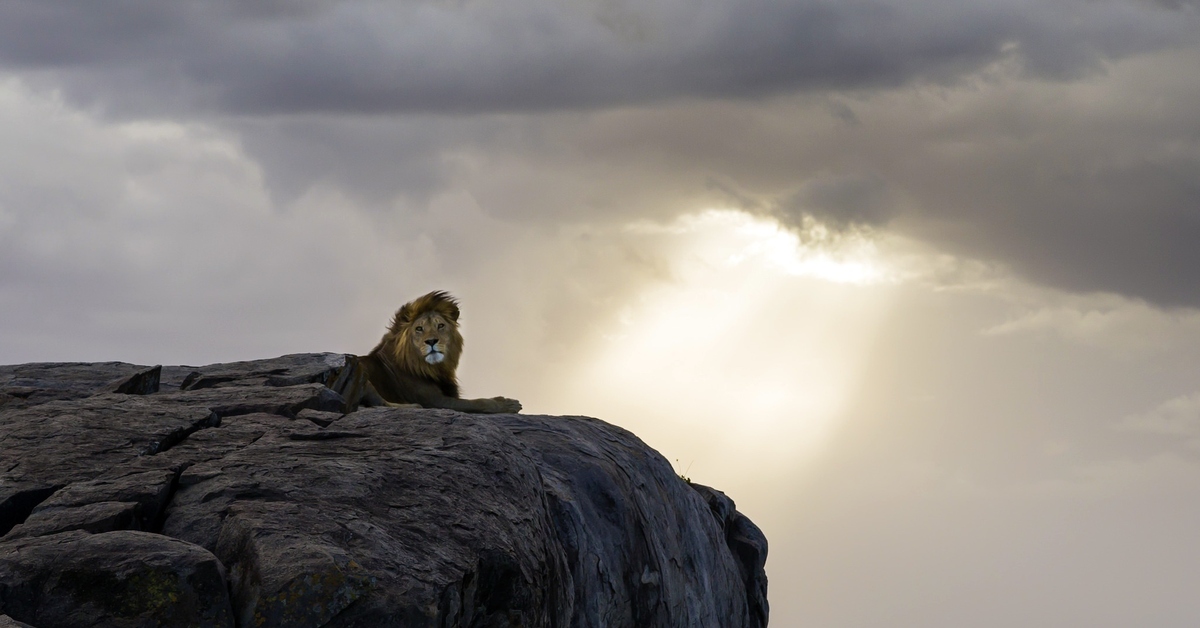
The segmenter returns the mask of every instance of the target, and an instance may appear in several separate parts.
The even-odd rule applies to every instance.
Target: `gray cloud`
[[[283,2],[78,3],[16,0],[0,5],[0,64],[28,84],[118,118],[198,119],[230,131],[259,168],[278,209],[315,190],[334,191],[374,211],[426,211],[439,196],[465,193],[487,214],[529,225],[662,218],[707,207],[732,205],[793,220],[812,214],[836,225],[866,224],[900,231],[964,256],[995,260],[1036,281],[1073,291],[1111,291],[1170,306],[1198,306],[1200,156],[1194,51],[1171,52],[1194,41],[1199,22],[1194,3],[1144,0],[965,3],[933,0],[915,2],[619,1],[536,2]],[[24,190],[19,178],[10,203],[25,209],[95,205],[96,198],[63,198],[68,189],[49,185]]]
[[[174,2],[14,0],[0,5],[0,64],[45,76],[76,100],[120,114],[207,111],[247,113],[348,112],[353,113],[526,111],[644,103],[684,97],[753,98],[795,90],[892,86],[915,80],[949,81],[1005,55],[1017,55],[1031,73],[1065,78],[1096,69],[1103,60],[1186,42],[1190,31],[1175,12],[1139,3],[1082,1],[963,3],[944,0],[847,2],[735,0],[629,2],[416,2],[388,3],[360,0],[297,3]]]
[[[1091,173],[1054,171],[1040,159],[974,196],[972,212],[945,201],[934,209],[942,215],[931,216],[953,223],[942,244],[964,253],[1001,260],[1034,281],[1075,291],[1105,291],[1140,297],[1165,306],[1200,306],[1200,218],[1200,158],[1196,156],[1161,161],[1151,160],[1131,166],[1103,168]],[[1038,182],[1039,175],[1052,174],[1059,180]]]
[[[1085,81],[1059,82],[1001,74],[956,88],[881,90],[830,104],[824,96],[801,95],[759,103],[713,101],[549,114],[367,118],[321,116],[239,120],[235,126],[281,199],[296,198],[315,185],[331,185],[373,207],[389,208],[397,197],[416,207],[451,189],[469,193],[486,212],[507,220],[541,223],[626,221],[641,218],[668,220],[677,213],[732,206],[800,222],[809,214],[835,225],[866,225],[899,231],[961,256],[997,261],[1034,281],[1075,292],[1108,291],[1145,299],[1163,306],[1200,306],[1200,247],[1200,119],[1194,103],[1200,99],[1200,82],[1186,71],[1199,61],[1193,51],[1131,59]]]
[[[783,202],[780,209],[790,215],[813,215],[839,226],[852,225],[883,225],[890,221],[898,210],[897,205],[887,188],[887,183],[880,177],[872,174],[862,175],[847,174],[839,176],[820,176],[805,183],[797,193]]]

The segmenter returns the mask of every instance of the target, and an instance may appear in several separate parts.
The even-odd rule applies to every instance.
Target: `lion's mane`
[[[463,348],[463,339],[458,326],[460,311],[457,301],[445,291],[433,291],[404,305],[396,312],[390,325],[380,342],[367,357],[369,379],[385,400],[398,403],[415,402],[414,394],[405,384],[417,379],[432,383],[447,397],[460,397],[456,373]],[[428,313],[436,313],[447,321],[446,328],[441,335],[445,343],[444,359],[440,363],[430,364],[424,359],[413,340],[415,321]]]

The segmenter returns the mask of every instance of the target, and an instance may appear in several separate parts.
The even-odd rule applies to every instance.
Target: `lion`
[[[456,299],[444,291],[433,291],[403,305],[395,314],[389,327],[376,347],[368,355],[351,360],[331,387],[344,395],[350,410],[360,404],[370,406],[418,406],[428,408],[441,408],[473,413],[517,413],[523,406],[516,400],[500,397],[481,399],[461,399],[456,374],[464,343],[458,324],[460,310]]]

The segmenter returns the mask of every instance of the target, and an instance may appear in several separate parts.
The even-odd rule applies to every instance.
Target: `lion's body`
[[[389,328],[377,346],[368,355],[356,360],[362,371],[355,386],[356,396],[369,405],[387,405],[415,404],[429,408],[445,408],[467,412],[486,413],[519,412],[520,402],[502,397],[487,399],[461,399],[456,373],[463,346],[463,339],[458,327],[459,308],[455,300],[445,292],[434,291],[406,304],[397,311]]]

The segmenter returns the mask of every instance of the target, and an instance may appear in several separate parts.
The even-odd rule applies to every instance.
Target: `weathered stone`
[[[26,623],[16,621],[6,615],[0,615],[0,628],[34,628]]]
[[[126,529],[156,531],[161,524],[160,516],[173,491],[178,473],[171,469],[161,469],[145,472],[129,472],[123,466],[99,479],[73,483],[58,491],[34,508],[28,519],[9,533],[11,537],[36,536],[72,530],[84,530],[90,532],[102,532]]]
[[[238,622],[244,626],[562,626],[566,627],[707,626],[759,628],[766,625],[766,538],[721,492],[680,480],[665,460],[630,433],[595,419],[514,415],[467,415],[441,410],[374,408],[344,414],[344,399],[318,382],[335,382],[339,354],[321,354],[207,367],[163,367],[161,392],[138,395],[111,393],[119,386],[96,375],[113,365],[63,367],[81,384],[61,388],[84,396],[0,410],[0,527],[0,612],[37,626],[195,625],[195,612],[156,606],[152,614],[138,592],[166,578],[133,575],[135,555],[163,556],[160,545],[172,537],[195,544],[185,561],[211,560],[228,606],[204,625]],[[108,556],[87,563],[89,582],[112,592],[102,599],[68,591],[76,565],[66,555],[100,542]],[[30,399],[55,388],[48,379],[25,378]],[[131,382],[149,370],[124,364],[123,381]],[[132,614],[114,614],[104,601],[120,600]]]
[[[157,366],[135,373],[116,382],[107,392],[126,394],[146,395],[155,393],[159,390],[162,365]]]
[[[767,556],[767,539],[761,531],[748,517],[737,511],[735,503],[721,491],[689,481],[690,486],[703,497],[725,534],[726,543],[735,559],[746,591],[748,607],[752,614],[749,626],[766,627],[769,613],[765,567]]]
[[[161,468],[182,469],[198,463],[221,458],[250,444],[268,433],[281,432],[291,428],[296,421],[283,416],[265,413],[252,413],[225,418],[218,429],[203,430],[195,433],[165,453],[160,454],[151,459],[142,459],[134,462],[131,468]]]
[[[112,392],[118,384],[145,371],[147,367],[119,362],[99,363],[40,363],[0,366],[0,410],[26,408],[51,401],[79,399],[103,392]]]
[[[226,417],[254,413],[268,413],[294,418],[300,410],[311,409],[322,411],[340,411],[343,406],[343,399],[334,392],[321,384],[306,384],[286,387],[261,387],[243,386],[161,393],[153,397],[157,402],[194,406],[202,406],[210,409],[221,417]]]
[[[620,626],[758,626],[744,596],[729,593],[745,591],[737,559],[728,550],[720,524],[711,516],[705,500],[676,475],[669,463],[630,432],[595,419],[520,415],[498,415],[492,420],[509,430],[536,457],[558,537],[564,548],[572,573],[575,606],[572,626],[587,627]],[[765,580],[760,563],[756,572]]]
[[[482,625],[503,620],[526,626],[570,625],[569,576],[552,527],[533,458],[509,433],[483,419],[444,410],[363,411],[341,418],[332,438],[296,438],[297,434],[323,433],[315,428],[267,436],[222,459],[196,465],[184,472],[163,531],[214,550],[230,570],[240,619],[279,617],[276,601],[291,594],[322,602],[309,607],[326,610],[265,625],[398,625],[411,626]],[[335,617],[328,610],[346,605]]]
[[[106,502],[88,503],[75,507],[36,512],[23,523],[14,527],[4,539],[22,538],[33,536],[43,536],[63,532],[78,530],[95,533],[139,528],[136,522],[139,517],[138,504],[131,502]]]
[[[296,521],[312,521],[313,517],[300,505],[277,502],[250,500],[257,503],[231,505],[228,512],[229,520],[221,525],[216,551],[231,566],[230,583],[239,624],[245,626],[285,626],[303,628],[323,626],[372,589],[376,579],[344,549],[321,539],[324,534],[344,536],[345,530],[323,521],[307,531],[297,528]]]
[[[327,427],[335,421],[339,419],[344,415],[340,412],[331,412],[308,409],[304,409],[297,413],[297,418],[307,420],[321,427]]]
[[[202,367],[168,367],[164,372],[164,386],[182,390],[196,390],[245,386],[291,386],[310,383],[327,384],[344,365],[346,358],[345,354],[323,353],[319,354],[293,354],[271,359],[214,364]]]
[[[45,628],[127,627],[160,626],[233,627],[234,623],[222,565],[211,553],[190,543],[151,533],[125,531],[91,534],[75,532],[0,541],[0,610],[14,619]]]
[[[219,423],[215,414],[207,408],[160,402],[155,395],[102,394],[71,401],[54,401],[23,409],[0,410],[0,536],[25,519],[39,503],[58,489],[72,483],[90,480],[139,457],[163,451],[197,430]]]

